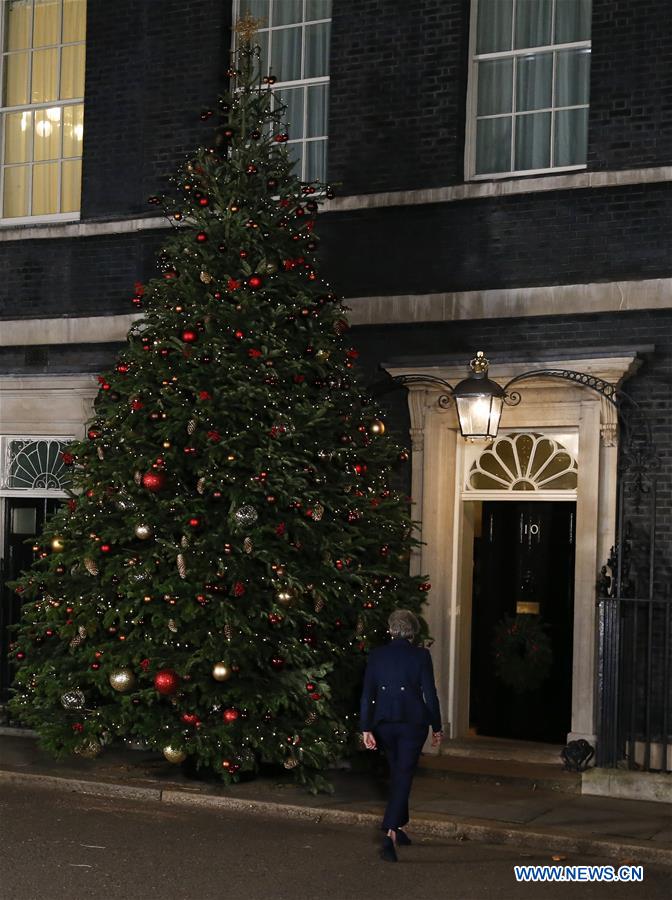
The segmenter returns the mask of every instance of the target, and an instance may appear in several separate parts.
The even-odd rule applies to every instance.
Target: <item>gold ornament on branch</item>
[[[174,619],[170,618],[172,619],[169,619],[167,625],[168,625],[168,629],[173,633],[177,633],[178,631],[178,627]]]
[[[134,688],[136,681],[134,673],[130,668],[121,668],[111,672],[109,676],[109,682],[111,687],[116,691],[120,693],[128,692]]]
[[[167,745],[162,750],[163,755],[167,761],[173,764],[181,764],[187,757],[187,753],[182,749]]]
[[[234,630],[232,624],[226,623],[223,629],[224,635],[227,641],[231,641],[234,635]]]
[[[243,542],[243,546],[244,552],[248,554],[252,553],[253,549],[253,543],[250,537],[246,537]]]
[[[97,449],[97,453],[99,460],[103,461],[105,457],[105,455],[104,450],[102,446],[98,445],[96,449]]]
[[[149,524],[143,523],[138,523],[135,527],[134,532],[135,536],[141,540],[146,540],[150,539],[153,535],[153,528]]]
[[[319,522],[323,517],[325,510],[321,503],[317,503],[313,509],[313,520]]]
[[[187,574],[187,570],[185,560],[183,554],[178,554],[176,560],[178,573],[181,579],[186,579]]]
[[[198,479],[196,487],[198,493],[202,495],[204,492],[205,488],[205,484],[206,482],[204,477],[202,477]]]
[[[213,280],[213,276],[209,273],[204,270],[200,272],[200,279],[202,283],[206,284],[210,284]]]
[[[285,768],[291,770],[299,765],[299,760],[292,756],[285,760],[283,764]]]
[[[65,545],[63,538],[59,536],[55,536],[51,542],[51,549],[55,552],[59,552],[63,550]]]
[[[93,559],[89,558],[84,558],[84,566],[88,573],[93,576],[97,576],[99,574],[99,570],[97,565]]]
[[[385,432],[385,425],[383,421],[379,419],[374,419],[371,423],[369,427],[369,431],[373,434],[378,435],[383,435]]]
[[[228,680],[232,674],[230,666],[221,661],[214,664],[212,670],[212,675],[213,679],[219,682],[223,682]]]
[[[314,603],[314,609],[316,613],[320,613],[324,609],[325,603],[325,599],[320,595],[316,595]]]
[[[240,37],[242,43],[249,45],[259,29],[265,25],[265,20],[261,18],[255,18],[249,12],[243,17],[238,19],[234,28],[236,32]]]
[[[197,427],[197,423],[195,419],[191,419],[187,424],[187,428],[186,428],[188,435],[193,435]]]
[[[190,542],[188,536],[184,534],[181,538],[180,543],[181,547],[185,549],[189,547]]]
[[[286,607],[290,607],[293,603],[295,596],[294,591],[290,588],[286,587],[279,590],[276,594],[276,599],[278,603],[282,606]]]

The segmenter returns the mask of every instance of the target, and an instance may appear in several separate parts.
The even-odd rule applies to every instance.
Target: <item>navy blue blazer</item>
[[[360,705],[360,731],[371,731],[380,722],[400,722],[431,725],[433,732],[441,731],[441,718],[439,702],[435,685],[431,656],[427,649],[413,646],[405,638],[395,638],[389,644],[372,650],[369,654]]]

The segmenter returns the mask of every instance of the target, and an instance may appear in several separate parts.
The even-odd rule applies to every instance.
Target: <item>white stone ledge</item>
[[[472,320],[532,316],[546,316],[672,308],[672,278],[548,286],[477,291],[347,298],[343,301],[350,309],[349,320],[352,325],[370,325]]]
[[[672,166],[593,172],[583,171],[557,175],[472,182],[437,188],[387,192],[337,197],[325,203],[324,212],[343,212],[353,210],[452,202],[532,193],[575,189],[602,188],[641,184],[649,184],[672,181]]]
[[[105,235],[133,233],[148,230],[156,230],[171,227],[171,223],[168,219],[161,217],[149,217],[145,218],[134,218],[100,222],[86,222],[52,223],[18,226],[0,227],[0,242],[23,240],[76,238],[81,237],[91,237]]]
[[[133,322],[140,318],[140,314],[127,314],[123,315],[13,320],[0,321],[0,347],[38,345],[103,343],[124,341]]]

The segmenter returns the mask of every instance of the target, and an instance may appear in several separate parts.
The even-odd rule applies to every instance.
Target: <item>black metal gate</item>
[[[607,767],[626,766],[632,769],[670,772],[672,768],[670,705],[672,698],[672,608],[670,559],[670,539],[659,528],[660,501],[669,493],[669,485],[661,484],[659,460],[648,421],[626,396],[619,405],[621,428],[616,544],[602,572],[598,588],[598,685],[599,707],[597,765]]]

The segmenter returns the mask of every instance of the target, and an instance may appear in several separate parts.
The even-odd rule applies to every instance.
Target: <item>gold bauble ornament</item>
[[[55,536],[51,542],[51,549],[55,552],[59,552],[63,550],[65,545],[63,538],[59,536]]]
[[[162,750],[164,756],[167,761],[174,764],[181,764],[187,757],[187,753],[183,750],[167,744]]]
[[[116,691],[120,693],[124,693],[133,689],[136,681],[134,672],[128,668],[121,668],[113,671],[109,676],[109,682],[111,687]]]
[[[144,523],[140,523],[135,526],[134,532],[136,537],[141,540],[146,540],[150,539],[153,535],[153,528],[148,524]]]
[[[383,421],[379,419],[374,419],[370,425],[369,430],[372,434],[381,435],[385,433],[385,425]]]
[[[74,749],[74,753],[79,756],[86,759],[92,759],[97,757],[102,751],[102,745],[97,739],[89,739],[84,741]]]
[[[231,668],[225,662],[221,661],[214,664],[211,673],[214,680],[221,682],[223,682],[229,679],[231,675]]]

